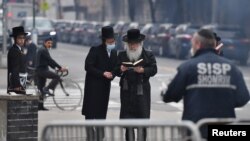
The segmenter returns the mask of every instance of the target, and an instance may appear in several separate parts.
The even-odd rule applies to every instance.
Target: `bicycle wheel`
[[[83,98],[82,91],[82,90],[78,84],[78,83],[75,82],[69,79],[64,79],[56,88],[54,91],[54,95],[53,100],[55,104],[59,109],[64,110],[74,110],[81,105],[81,102]]]

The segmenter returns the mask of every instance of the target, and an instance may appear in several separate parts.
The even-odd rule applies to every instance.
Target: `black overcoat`
[[[84,97],[83,101],[82,114],[89,118],[96,119],[105,119],[106,117],[108,105],[109,98],[110,94],[111,80],[104,77],[103,74],[106,70],[112,72],[117,62],[117,52],[116,50],[112,50],[109,57],[106,49],[106,45],[99,45],[99,46],[91,48],[86,58],[85,63],[86,76],[85,80]]]
[[[7,86],[8,88],[12,88],[21,87],[19,75],[19,73],[24,73],[26,72],[25,65],[25,56],[21,50],[15,45],[13,45],[9,50],[7,57],[8,60],[7,61],[8,68],[7,75],[8,82]],[[10,76],[11,74],[11,78]]]
[[[149,78],[153,76],[157,73],[157,67],[155,58],[151,51],[148,51],[143,49],[142,54],[139,59],[143,59],[142,63],[140,64],[144,69],[144,73],[142,74],[137,73],[132,70],[129,70],[123,73],[120,72],[120,67],[123,61],[124,62],[130,61],[129,60],[125,51],[120,52],[118,56],[118,65],[116,66],[115,73],[119,76],[121,77],[120,82],[120,96],[121,104],[120,117],[121,119],[128,118],[150,118],[151,96],[151,89],[149,81]]]

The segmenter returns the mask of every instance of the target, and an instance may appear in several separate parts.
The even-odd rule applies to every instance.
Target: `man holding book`
[[[127,31],[127,35],[122,38],[125,43],[126,50],[119,53],[118,58],[118,64],[115,71],[117,76],[121,77],[120,82],[120,89],[121,87],[120,94],[121,104],[120,119],[137,119],[150,118],[150,107],[151,103],[150,94],[150,87],[149,78],[155,75],[157,72],[156,60],[152,52],[148,51],[143,48],[143,40],[145,39],[145,35],[141,34],[138,29],[132,29]],[[135,139],[134,130],[129,135],[129,129],[126,129],[126,140],[130,140],[130,141]],[[140,140],[146,140],[146,129],[142,129],[142,131],[139,130],[138,133],[143,133],[137,135]]]

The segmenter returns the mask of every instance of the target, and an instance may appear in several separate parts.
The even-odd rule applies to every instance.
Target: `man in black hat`
[[[127,31],[127,35],[122,38],[125,43],[126,50],[119,53],[118,58],[118,64],[115,71],[117,75],[121,77],[120,82],[121,92],[120,96],[121,101],[121,105],[120,118],[123,119],[140,119],[144,118],[148,119],[150,118],[151,92],[150,86],[149,79],[157,73],[157,67],[155,58],[151,51],[148,51],[143,48],[143,40],[145,39],[145,35],[141,34],[138,29],[132,29]],[[133,141],[135,138],[134,129],[130,132],[131,129],[126,129],[126,140],[132,139]],[[138,131],[138,136],[139,140],[146,141],[146,129],[142,129],[142,131]],[[130,133],[132,133],[132,138]],[[143,134],[139,134],[140,132]]]
[[[49,36],[44,40],[43,47],[38,48],[36,56],[36,70],[37,82],[38,88],[42,94],[40,102],[38,106],[38,109],[41,110],[49,110],[44,107],[43,99],[43,95],[44,97],[47,93],[50,96],[54,96],[54,94],[49,91],[54,91],[54,90],[59,82],[60,80],[60,76],[54,72],[50,71],[49,68],[50,67],[54,69],[59,69],[59,71],[66,71],[67,69],[63,67],[60,66],[50,55],[48,49],[50,49],[51,48],[53,44],[53,40],[52,37]],[[45,86],[47,78],[52,79],[48,86]]]
[[[25,88],[27,76],[25,75],[26,71],[25,66],[25,57],[23,51],[23,49],[25,41],[25,37],[27,34],[22,26],[18,26],[20,27],[16,27],[12,28],[12,34],[9,36],[14,38],[14,43],[12,47],[10,49],[8,53],[8,76],[7,74],[8,80],[7,93],[11,92],[15,92],[17,94],[26,94]]]
[[[102,27],[102,44],[98,46],[92,47],[91,48],[86,58],[85,63],[86,76],[85,80],[84,97],[82,111],[82,115],[84,115],[86,119],[106,119],[106,116],[108,107],[108,103],[110,94],[111,82],[114,78],[113,70],[116,64],[117,58],[117,52],[115,48],[115,36],[113,28],[109,26]],[[92,133],[94,133],[96,129],[89,129],[88,136],[89,140],[93,140],[95,138]],[[104,138],[104,133],[102,129],[97,131],[99,136],[98,139]]]

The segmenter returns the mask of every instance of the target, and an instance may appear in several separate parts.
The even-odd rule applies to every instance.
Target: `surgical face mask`
[[[107,47],[108,50],[111,50],[115,48],[115,44],[108,44]]]

